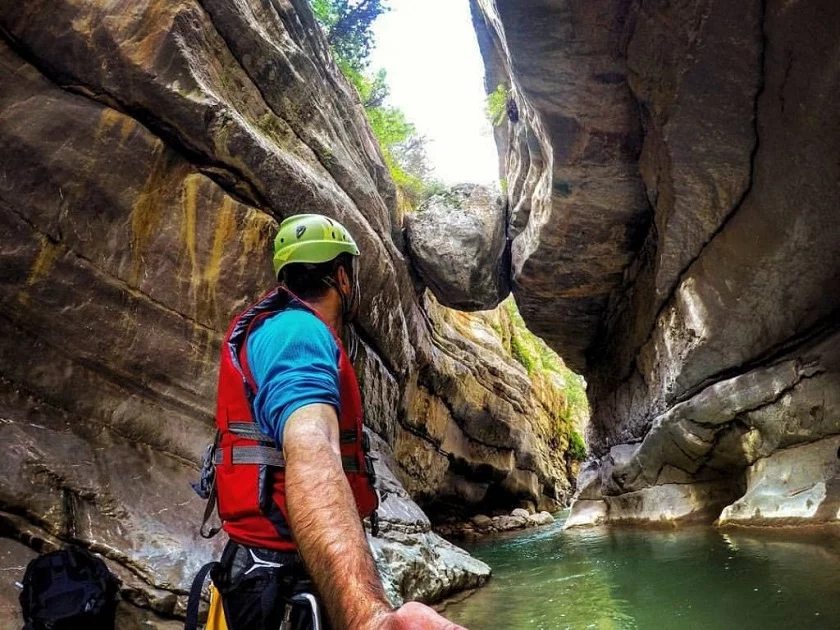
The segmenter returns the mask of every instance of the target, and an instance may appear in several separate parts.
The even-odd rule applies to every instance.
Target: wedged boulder
[[[496,191],[484,186],[474,185],[459,185],[426,201],[417,212],[406,215],[406,234],[411,261],[421,278],[442,305],[465,311],[489,309],[499,304],[510,292],[510,266],[507,245],[506,213],[503,204]]]

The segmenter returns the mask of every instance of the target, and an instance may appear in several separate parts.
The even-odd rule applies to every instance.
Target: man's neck
[[[343,323],[341,301],[334,289],[331,289],[322,296],[308,301],[308,303],[318,314],[336,333],[339,337],[343,335]]]

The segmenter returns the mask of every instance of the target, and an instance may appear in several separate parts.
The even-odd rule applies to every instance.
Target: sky
[[[428,140],[427,155],[434,170],[434,176],[448,184],[467,182],[491,184],[498,182],[498,158],[490,124],[485,115],[484,68],[472,26],[468,0],[389,0],[390,11],[380,16],[374,24],[376,48],[372,56],[371,71],[383,68],[387,71],[390,90],[389,103],[403,110],[407,117]]]

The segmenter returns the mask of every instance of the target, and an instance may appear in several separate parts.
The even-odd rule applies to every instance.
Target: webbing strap
[[[269,436],[262,432],[256,424],[252,422],[247,422],[237,421],[228,423],[228,428],[230,432],[238,437],[249,439],[263,443],[273,445],[275,444],[274,440]]]
[[[241,446],[232,448],[232,464],[245,464],[266,465],[278,468],[285,468],[285,460],[281,452],[273,447],[261,446]],[[356,456],[342,456],[342,467],[346,472],[357,473],[360,469]],[[214,454],[214,464],[219,465],[223,464],[226,449],[218,448]]]
[[[256,424],[252,422],[242,421],[232,421],[228,423],[228,430],[233,434],[239,437],[256,441],[267,444],[274,445],[275,441],[269,436],[262,432]],[[350,444],[355,443],[357,436],[357,431],[354,429],[340,430],[339,437],[340,443],[345,444]]]
[[[209,539],[214,538],[221,530],[222,526],[213,526],[207,529],[208,524],[216,510],[218,499],[218,495],[215,476],[214,477],[209,497],[206,504],[201,525],[199,531],[202,538]]]
[[[357,433],[356,429],[349,429],[345,430],[340,430],[339,437],[340,443],[344,444],[348,444],[355,443],[357,437]]]
[[[217,562],[210,562],[201,567],[194,579],[191,587],[186,611],[185,630],[197,630],[198,626],[198,616],[202,590],[205,581],[209,573],[215,568],[221,565]]]
[[[285,468],[285,460],[281,452],[274,447],[264,446],[242,446],[233,448],[231,461],[233,465],[240,464],[248,464],[267,465],[280,468]],[[227,449],[219,448],[214,455],[214,460],[217,465],[221,465],[224,460],[224,456]]]

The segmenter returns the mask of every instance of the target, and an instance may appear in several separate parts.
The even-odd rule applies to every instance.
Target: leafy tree
[[[328,41],[336,56],[347,63],[353,69],[360,72],[367,68],[371,52],[374,46],[374,37],[372,31],[372,24],[380,15],[389,10],[386,0],[311,0],[312,11],[324,29]]]
[[[416,206],[427,194],[427,181],[430,171],[425,150],[427,138],[417,133],[415,126],[408,121],[401,110],[386,104],[389,91],[386,71],[381,69],[372,74],[367,71],[371,51],[374,44],[372,25],[376,18],[388,9],[384,0],[310,0],[313,12],[324,30],[339,68],[358,92],[372,130],[379,143],[387,166],[394,181],[400,188],[412,206]]]

